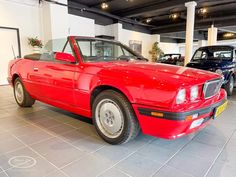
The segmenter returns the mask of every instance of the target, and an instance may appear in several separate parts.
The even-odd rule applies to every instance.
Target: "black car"
[[[196,51],[193,56],[191,60],[191,62],[186,65],[188,67],[206,70],[210,71],[215,72],[222,75],[224,78],[223,84],[223,88],[226,90],[228,95],[230,96],[233,94],[233,90],[235,85],[236,73],[236,49],[232,46],[205,46],[207,47],[202,47],[197,50]]]
[[[159,59],[158,62],[161,63],[170,64],[175,65],[184,66],[184,57],[180,56],[182,55],[180,54],[170,53],[172,54],[166,54]]]

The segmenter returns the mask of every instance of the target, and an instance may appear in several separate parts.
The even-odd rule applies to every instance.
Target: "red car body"
[[[97,93],[105,89],[114,89],[124,94],[132,105],[142,131],[145,134],[163,138],[172,139],[188,134],[202,128],[207,125],[214,116],[215,110],[226,101],[226,92],[222,89],[210,98],[204,98],[203,88],[206,82],[218,79],[222,79],[220,75],[206,71],[176,66],[154,63],[150,63],[143,61],[125,61],[103,62],[83,62],[80,50],[75,41],[78,37],[70,37],[69,39],[78,61],[75,63],[57,62],[39,61],[27,59],[20,59],[12,60],[9,65],[9,82],[11,85],[16,77],[20,77],[27,91],[35,99],[77,114],[90,118],[92,117],[91,105],[93,100]],[[177,92],[182,88],[186,88],[187,92],[187,99],[183,104],[179,105],[175,103]],[[188,90],[194,85],[199,86],[200,90],[199,97],[193,102],[190,101]],[[194,121],[203,118],[204,121],[199,125],[193,128],[190,127]],[[190,117],[197,113],[197,117]]]

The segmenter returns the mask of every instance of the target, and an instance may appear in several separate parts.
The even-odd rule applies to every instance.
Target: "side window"
[[[201,59],[202,53],[201,49],[200,51],[199,49],[195,54],[193,59],[195,60],[200,59]]]
[[[131,57],[134,56],[134,55],[129,52],[129,51],[124,48],[122,48],[124,52],[124,55],[127,56]]]
[[[195,54],[193,58],[193,60],[204,59],[208,59],[209,56],[208,55],[209,51],[208,54],[206,51],[198,50]],[[211,53],[210,52],[210,54],[211,54]],[[212,53],[212,55],[213,55],[213,54]]]
[[[120,47],[122,46],[116,45],[116,49],[114,49],[114,56],[118,56],[119,57],[125,55],[124,50]]]
[[[92,42],[88,41],[78,41],[79,46],[82,54],[83,54],[83,58],[84,56],[85,58],[91,56],[90,52],[91,54],[91,48],[90,43]]]
[[[69,41],[67,41],[66,45],[63,51],[64,53],[68,53],[69,54],[74,55],[74,54],[70,45]]]
[[[67,41],[67,39],[65,38],[61,39],[56,39],[48,41],[42,50],[40,58],[40,60],[47,61],[55,61],[54,56],[55,53],[58,52],[62,52],[65,45]]]
[[[203,52],[202,53],[201,59],[207,59],[207,57],[208,57],[206,52],[205,51]]]

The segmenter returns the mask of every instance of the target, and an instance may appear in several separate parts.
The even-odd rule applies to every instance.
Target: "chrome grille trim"
[[[205,100],[206,99],[210,98],[214,96],[218,93],[219,93],[221,87],[223,83],[223,80],[221,79],[216,79],[214,80],[208,81],[204,84],[203,91]]]

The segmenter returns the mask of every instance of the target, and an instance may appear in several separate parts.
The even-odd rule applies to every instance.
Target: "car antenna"
[[[15,53],[13,45],[12,46],[12,50],[14,58],[15,60],[16,58]]]

